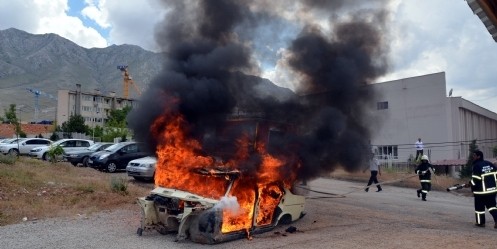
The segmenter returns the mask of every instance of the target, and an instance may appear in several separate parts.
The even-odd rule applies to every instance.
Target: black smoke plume
[[[133,110],[128,120],[138,140],[145,141],[153,148],[161,141],[150,132],[150,126],[157,118],[169,112],[180,112],[188,123],[188,135],[203,142],[206,147],[213,142],[210,133],[218,127],[225,126],[227,117],[237,110],[241,110],[264,113],[264,117],[292,123],[297,128],[297,132],[274,141],[280,149],[277,153],[289,153],[301,163],[299,179],[309,179],[331,172],[340,166],[349,171],[353,171],[363,166],[371,152],[369,141],[372,119],[370,108],[376,106],[372,102],[375,93],[366,85],[386,73],[388,49],[382,36],[386,14],[384,9],[359,10],[340,22],[336,17],[346,13],[351,4],[346,1],[328,1],[334,4],[325,4],[321,1],[306,0],[296,3],[305,11],[318,11],[331,14],[327,21],[332,29],[321,28],[317,23],[305,19],[301,32],[291,41],[286,49],[288,55],[284,62],[298,79],[299,83],[294,93],[285,88],[278,87],[257,75],[262,70],[255,61],[253,44],[257,38],[254,32],[262,26],[270,26],[274,20],[281,24],[282,17],[275,14],[277,8],[254,8],[254,5],[276,6],[275,1],[239,1],[225,0],[179,1],[163,1],[168,12],[162,24],[157,27],[156,38],[166,56],[163,72],[157,76],[141,99],[139,107]]]

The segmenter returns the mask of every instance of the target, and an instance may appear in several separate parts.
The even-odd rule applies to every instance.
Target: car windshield
[[[20,139],[12,139],[7,142],[6,143],[8,144],[17,143],[18,140],[21,141]]]
[[[7,144],[8,144],[14,140],[15,139],[5,139],[0,143]]]
[[[123,147],[123,145],[119,143],[115,143],[117,144],[114,144],[106,148],[105,151],[110,152],[114,152],[118,150],[122,147]]]
[[[55,146],[59,145],[65,141],[67,140],[59,140],[53,143],[51,144]]]
[[[92,145],[87,148],[87,150],[92,151],[97,151],[102,145],[103,147],[103,144],[97,143],[96,143]]]

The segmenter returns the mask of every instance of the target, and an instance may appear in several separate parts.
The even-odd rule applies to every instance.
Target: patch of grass
[[[56,217],[66,217],[106,210],[112,210],[118,208],[136,208],[136,198],[147,195],[154,188],[153,184],[136,183],[128,178],[126,173],[117,173],[111,174],[98,171],[91,168],[75,167],[65,162],[53,163],[25,157],[20,157],[14,165],[0,164],[0,226],[18,223],[26,216],[29,220]],[[115,177],[115,187],[109,186]]]
[[[128,188],[127,179],[116,177],[112,177],[111,180],[111,187],[112,191],[123,195],[127,195],[128,193]]]
[[[94,193],[95,191],[95,186],[94,186],[90,184],[91,185],[80,185],[75,187],[76,190],[82,192],[84,194],[90,193]]]
[[[0,153],[0,164],[6,164],[11,165],[15,164],[15,163],[17,159],[17,157],[15,156],[9,155],[11,154],[4,155]]]

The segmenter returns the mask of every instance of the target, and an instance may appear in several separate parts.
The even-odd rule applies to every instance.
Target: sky
[[[387,23],[389,32],[388,36],[390,48],[390,68],[388,74],[375,82],[381,82],[440,72],[446,72],[447,93],[452,89],[452,96],[460,96],[485,108],[497,113],[497,45],[480,20],[472,11],[465,0],[425,0],[411,1],[391,0],[388,5],[390,15]],[[66,38],[85,48],[104,47],[114,44],[133,44],[152,51],[159,51],[159,46],[155,43],[154,34],[157,25],[163,18],[166,13],[159,0],[144,0],[140,1],[122,0],[24,0],[17,1],[0,0],[0,30],[15,28],[34,34],[54,33]],[[281,77],[277,63],[279,57],[284,56],[285,42],[285,33],[289,38],[296,29],[282,25],[281,39],[271,44],[261,44],[266,49],[261,55],[261,75],[279,85],[291,88],[286,82],[289,78]]]

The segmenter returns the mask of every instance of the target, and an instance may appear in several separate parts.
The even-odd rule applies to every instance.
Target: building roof
[[[494,39],[497,43],[497,1],[493,0],[467,0],[468,4],[472,10],[480,19]]]
[[[54,129],[54,125],[36,124],[21,124],[21,130],[25,132],[28,137],[31,137],[39,135],[39,134],[52,133]],[[0,124],[0,138],[10,138],[14,137],[15,133],[14,128],[12,124]]]

